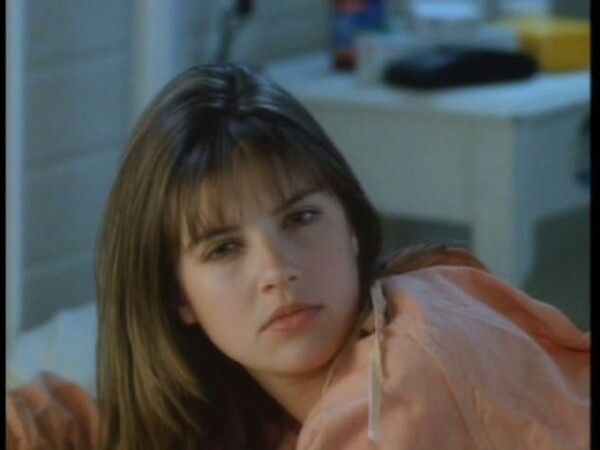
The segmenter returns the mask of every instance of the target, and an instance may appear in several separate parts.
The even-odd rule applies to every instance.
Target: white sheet
[[[7,355],[6,387],[10,390],[31,380],[40,372],[49,371],[60,375],[78,383],[95,396],[95,366],[97,327],[96,307],[95,302],[89,302],[80,307],[61,311],[43,325],[18,335]]]

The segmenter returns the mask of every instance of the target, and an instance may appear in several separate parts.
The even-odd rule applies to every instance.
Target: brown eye
[[[290,214],[286,217],[284,222],[284,226],[288,227],[289,226],[302,226],[310,224],[316,221],[320,213],[319,211],[312,209],[307,209],[294,212]]]
[[[228,241],[217,245],[208,252],[206,259],[209,260],[215,260],[219,259],[224,258],[231,255],[239,248],[240,244],[236,242],[232,241]]]

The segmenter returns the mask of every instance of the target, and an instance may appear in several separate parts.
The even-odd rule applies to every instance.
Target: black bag
[[[439,47],[413,56],[391,61],[384,70],[383,80],[390,85],[422,89],[430,89],[481,84],[528,78],[538,71],[538,65],[533,58],[523,53],[514,51],[481,49],[462,47]]]

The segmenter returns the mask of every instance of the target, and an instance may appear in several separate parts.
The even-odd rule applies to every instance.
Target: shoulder
[[[510,441],[517,448],[547,448],[562,435],[566,444],[555,448],[579,448],[588,435],[585,426],[589,412],[589,337],[580,332],[567,317],[554,308],[536,300],[490,274],[484,268],[457,264],[438,264],[383,278],[382,284],[389,309],[389,320],[384,328],[382,347],[384,375],[382,382],[381,417],[382,438],[389,448],[492,448]],[[348,359],[340,368],[323,398],[305,425],[298,449],[370,448],[367,439],[367,420],[369,412],[369,360],[376,335],[369,335],[356,343]],[[549,400],[566,412],[558,418],[546,408]],[[437,442],[438,436],[443,436],[444,442]]]
[[[590,335],[579,330],[569,318],[553,306],[537,300],[486,271],[474,267],[438,265],[391,277],[384,281],[384,288],[391,308],[389,328],[390,336],[408,333],[437,365],[456,401],[456,405],[470,432],[480,443],[485,442],[495,445],[502,443],[521,448],[585,448],[589,433]],[[549,402],[562,411],[560,417],[546,407]],[[394,351],[393,338],[389,352]],[[397,351],[391,358],[401,357]]]
[[[49,373],[42,373],[38,378],[14,390],[8,392],[6,396],[6,440],[8,448],[27,449],[31,448],[78,449],[92,449],[98,447],[99,414],[96,401],[88,392],[76,383]]]
[[[524,292],[496,277],[487,271],[477,267],[456,265],[436,265],[385,278],[382,282],[389,309],[388,313],[390,325],[401,323],[412,328],[425,327],[430,331],[436,330],[440,333],[453,330],[459,333],[468,333],[472,328],[489,330],[494,329],[520,336],[528,335],[533,340],[547,342],[573,349],[589,349],[589,336],[582,333],[566,315],[553,306],[533,298]]]

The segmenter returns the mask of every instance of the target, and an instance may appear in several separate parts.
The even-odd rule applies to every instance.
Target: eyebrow
[[[294,204],[298,202],[306,197],[312,195],[320,190],[314,187],[310,188],[298,192],[282,202],[281,204],[276,207],[271,211],[271,215],[276,215],[282,212]]]
[[[186,251],[190,251],[203,241],[213,238],[219,235],[230,233],[239,229],[239,226],[221,226],[212,228],[205,230],[195,239],[190,242],[186,248]],[[275,215],[279,214],[306,197],[320,191],[321,190],[314,187],[298,192],[286,199],[279,205],[274,208],[270,213],[271,215]]]

